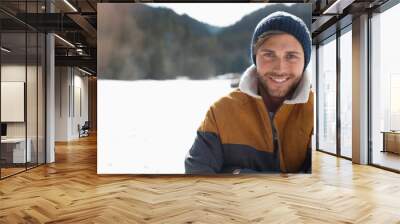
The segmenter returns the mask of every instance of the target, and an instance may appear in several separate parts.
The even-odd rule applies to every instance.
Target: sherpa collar
[[[257,94],[258,84],[257,73],[255,65],[250,65],[252,66],[248,67],[241,77],[239,84],[239,89],[243,92],[253,97],[257,98],[262,99],[260,95]],[[310,74],[306,70],[303,74],[299,84],[296,89],[291,99],[288,99],[283,102],[285,104],[299,104],[308,102],[309,94],[311,88],[310,79]]]

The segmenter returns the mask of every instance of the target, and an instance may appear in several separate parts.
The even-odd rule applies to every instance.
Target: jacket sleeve
[[[193,144],[185,158],[185,174],[210,174],[222,172],[221,171],[223,164],[223,151],[221,142],[218,130],[214,113],[212,107],[208,111],[204,120],[197,131],[197,135]]]

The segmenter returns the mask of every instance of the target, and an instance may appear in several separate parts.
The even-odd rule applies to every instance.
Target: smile
[[[285,82],[290,78],[282,78],[268,77],[275,82],[280,83],[284,83]]]

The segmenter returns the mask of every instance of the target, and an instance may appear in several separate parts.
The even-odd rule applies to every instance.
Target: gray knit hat
[[[279,11],[271,14],[261,20],[257,25],[253,33],[251,45],[251,55],[253,63],[256,64],[255,52],[253,52],[253,47],[261,35],[267,32],[274,31],[279,31],[284,32],[290,34],[296,38],[302,46],[304,51],[304,71],[307,66],[310,60],[312,47],[311,36],[309,31],[306,25],[303,20],[298,17],[286,12]]]

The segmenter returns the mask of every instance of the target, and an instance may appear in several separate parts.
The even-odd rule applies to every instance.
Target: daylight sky
[[[146,3],[149,5],[155,7],[166,7],[171,9],[175,11],[176,13],[181,15],[185,13],[191,17],[199,21],[207,23],[211,25],[218,26],[228,26],[233,24],[238,21],[244,16],[254,11],[267,5],[267,3]]]

